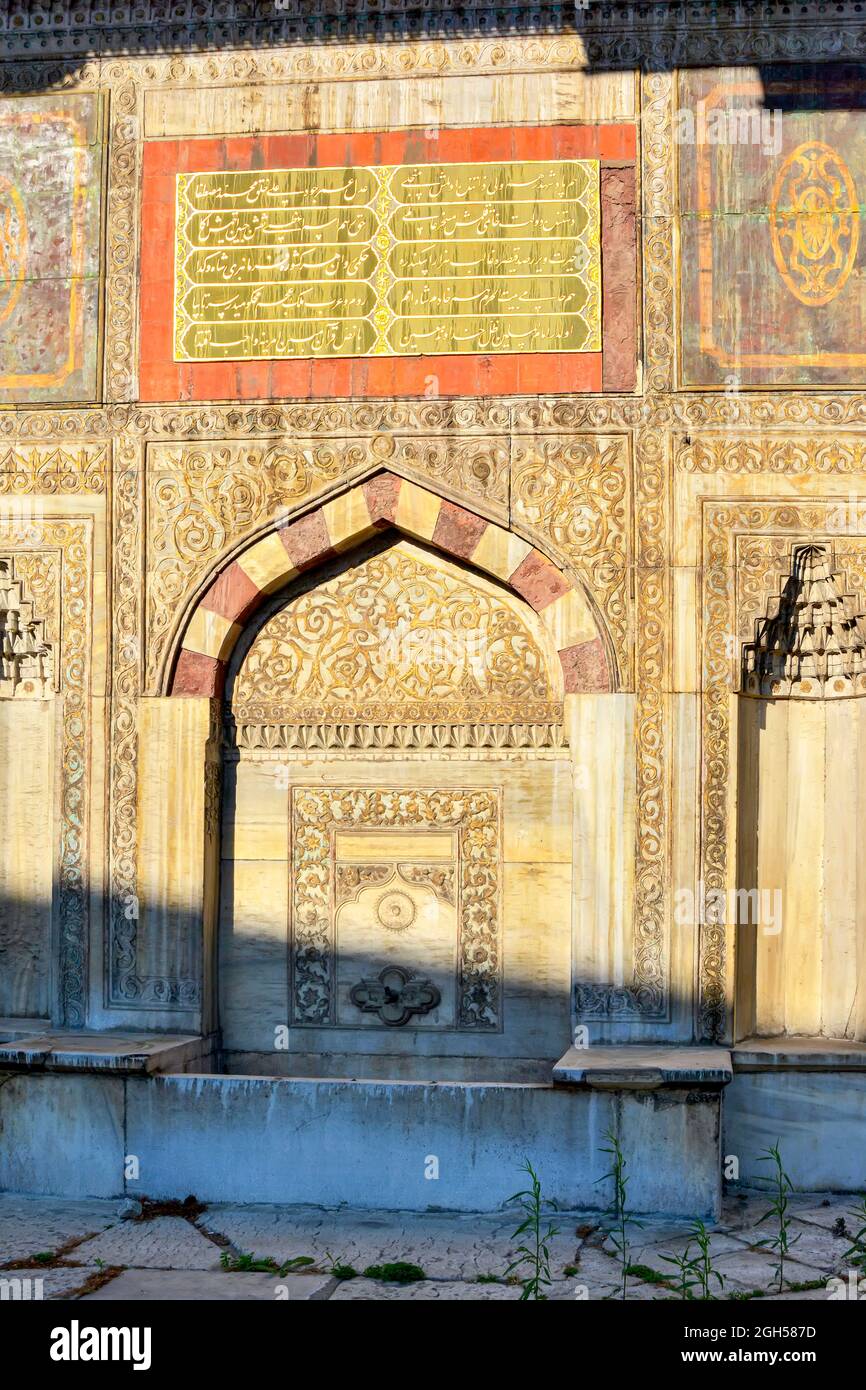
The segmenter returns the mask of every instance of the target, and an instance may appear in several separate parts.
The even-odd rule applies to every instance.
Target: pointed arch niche
[[[571,1020],[575,776],[569,749],[571,700],[609,693],[616,679],[608,639],[582,589],[523,538],[385,471],[298,519],[253,540],[206,583],[180,626],[162,697],[149,701],[148,756],[169,765],[170,804],[153,805],[142,841],[159,845],[148,861],[171,879],[159,889],[174,911],[205,919],[204,969],[212,1004],[206,1022],[220,1025],[228,1070],[291,1074],[448,1078],[544,1079],[570,1040]]]

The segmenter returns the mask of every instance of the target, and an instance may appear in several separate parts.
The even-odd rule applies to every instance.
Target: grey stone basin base
[[[495,1211],[523,1184],[520,1167],[528,1158],[541,1177],[545,1198],[564,1208],[603,1209],[610,1203],[606,1133],[616,1132],[630,1168],[629,1202],[634,1211],[715,1217],[720,1203],[720,1092],[718,1087],[592,1088],[584,1085],[386,1082],[179,1074],[169,1075],[82,1073],[19,1070],[0,1077],[0,1189],[73,1197],[145,1194],[156,1199],[182,1198],[191,1193],[206,1202],[271,1203],[423,1210]]]

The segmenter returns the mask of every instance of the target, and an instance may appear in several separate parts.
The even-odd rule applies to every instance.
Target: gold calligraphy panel
[[[193,173],[177,177],[175,360],[186,361],[267,358],[526,352],[589,352],[601,349],[599,167],[596,160]]]

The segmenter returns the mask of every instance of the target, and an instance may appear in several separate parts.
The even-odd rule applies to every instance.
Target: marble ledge
[[[22,1033],[20,1029],[0,1027],[0,1070],[38,1070],[54,1072],[91,1072],[148,1075],[207,1069],[210,1047],[208,1040],[194,1035],[110,1034],[60,1030],[54,1031]]]
[[[666,1045],[625,1045],[592,1047],[581,1049],[572,1046],[554,1066],[552,1076],[555,1084],[589,1087],[593,1089],[650,1090],[663,1086],[719,1088],[730,1083],[733,1074],[730,1051],[723,1047],[674,1047]]]
[[[755,1037],[742,1040],[733,1046],[732,1055],[735,1072],[796,1071],[866,1071],[866,1043],[831,1038],[798,1036],[777,1036],[773,1037]]]

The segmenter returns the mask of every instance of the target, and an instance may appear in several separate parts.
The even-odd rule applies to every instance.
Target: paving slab
[[[722,1216],[717,1225],[718,1230],[737,1231],[750,1227],[755,1227],[771,1206],[773,1193],[750,1189],[745,1196],[726,1198],[723,1204]],[[805,1211],[814,1209],[821,1200],[815,1194],[795,1193],[789,1195],[789,1215],[799,1217]],[[758,1238],[764,1233],[762,1228]]]
[[[739,1251],[734,1251],[721,1255],[714,1263],[714,1267],[724,1277],[726,1294],[736,1290],[761,1290],[770,1293],[776,1281],[775,1270],[778,1261],[776,1253],[744,1247]],[[804,1283],[825,1277],[824,1271],[792,1258],[785,1261],[786,1284]]]
[[[603,1301],[618,1295],[618,1287],[610,1284],[582,1282],[579,1275],[572,1279],[557,1281],[547,1290],[548,1301]]]
[[[831,1230],[840,1218],[844,1221],[847,1230],[852,1237],[866,1222],[866,1218],[854,1213],[860,1199],[854,1194],[835,1195],[831,1198],[823,1200],[813,1199],[807,1206],[797,1206],[797,1219],[803,1222]]]
[[[520,1301],[521,1287],[498,1284],[481,1284],[459,1280],[427,1281],[403,1285],[359,1278],[340,1282],[330,1301]]]
[[[829,1297],[828,1291],[824,1289],[788,1292],[781,1294],[766,1295],[760,1302],[793,1301],[826,1301]]]
[[[29,1297],[32,1301],[70,1298],[91,1277],[93,1270],[83,1267],[59,1267],[48,1269],[34,1267],[9,1270],[0,1272],[0,1285],[9,1290],[4,1294],[5,1298]],[[16,1281],[21,1281],[17,1288]]]
[[[188,1221],[180,1217],[163,1216],[144,1221],[124,1221],[81,1245],[76,1252],[76,1257],[92,1266],[99,1260],[106,1264],[156,1269],[203,1270],[219,1268],[220,1249]]]
[[[630,1264],[635,1265],[645,1265],[675,1282],[678,1276],[676,1267],[668,1263],[663,1257],[684,1254],[688,1246],[691,1245],[691,1256],[697,1256],[698,1248],[692,1235],[679,1235],[674,1239],[662,1241],[650,1246],[641,1246],[637,1240],[630,1249]],[[743,1238],[719,1231],[713,1231],[710,1235],[709,1247],[711,1258],[714,1262],[722,1255],[746,1249],[746,1244]]]
[[[665,1286],[641,1281],[629,1276],[626,1288],[626,1301],[680,1301],[677,1293]],[[619,1287],[604,1297],[604,1301],[616,1301],[621,1300],[621,1290]]]
[[[632,1246],[644,1248],[674,1241],[688,1235],[692,1225],[689,1221],[667,1222],[655,1222],[647,1221],[640,1224],[629,1222],[626,1228],[627,1239]],[[602,1244],[602,1249],[613,1250],[610,1230]]]
[[[250,1272],[240,1273],[192,1269],[177,1270],[159,1269],[127,1269],[96,1291],[79,1300],[144,1302],[149,1301],[312,1301],[327,1298],[335,1281],[330,1276],[290,1275],[281,1278],[277,1275]]]
[[[177,1216],[121,1221],[118,1201],[66,1200],[0,1195],[0,1237],[5,1259],[24,1259],[30,1267],[21,1276],[43,1279],[43,1297],[73,1299],[100,1263],[126,1267],[103,1288],[87,1296],[105,1300],[275,1300],[283,1287],[291,1300],[386,1301],[511,1301],[520,1297],[519,1285],[477,1283],[478,1275],[504,1276],[517,1242],[512,1234],[521,1217],[516,1211],[479,1215],[445,1212],[411,1213],[269,1206],[212,1206],[194,1224]],[[550,1301],[617,1300],[621,1273],[609,1236],[601,1230],[598,1213],[550,1213],[559,1233],[551,1240],[554,1282],[547,1292]],[[752,1190],[726,1199],[722,1223],[710,1232],[713,1264],[727,1279],[723,1296],[757,1289],[773,1300],[775,1252],[750,1247],[770,1233],[770,1223],[756,1224],[769,1208],[769,1198]],[[800,1235],[787,1266],[788,1282],[806,1282],[844,1271],[843,1255],[853,1231],[857,1196],[795,1193],[791,1233]],[[648,1219],[646,1225],[630,1227],[631,1260],[674,1280],[676,1274],[661,1256],[682,1251],[689,1238],[689,1223]],[[304,1255],[318,1262],[318,1273],[286,1275],[221,1270],[221,1247],[207,1236],[209,1230],[228,1240],[235,1251],[284,1260]],[[333,1260],[358,1268],[400,1260],[418,1264],[427,1277],[418,1285],[397,1285],[363,1278],[339,1283],[327,1272]],[[651,1301],[677,1297],[676,1290],[629,1275],[627,1301]],[[70,1257],[82,1263],[80,1268],[45,1269],[30,1263],[35,1253],[64,1247],[77,1240]],[[787,1291],[781,1297],[792,1300],[828,1297],[824,1290]],[[833,1225],[842,1214],[848,1223],[848,1237],[833,1235]]]
[[[843,1257],[851,1242],[850,1238],[834,1236],[831,1231],[804,1222],[800,1219],[794,1219],[789,1230],[789,1241],[797,1241],[792,1246],[792,1253],[795,1259],[813,1266],[826,1273],[835,1273],[842,1269],[845,1264]],[[760,1228],[761,1232],[765,1231],[769,1222]],[[756,1233],[756,1239],[762,1238],[760,1233]]]
[[[626,1228],[626,1237],[634,1259],[638,1257],[639,1252],[657,1248],[672,1249],[679,1244],[684,1246],[691,1235],[691,1223],[686,1222],[672,1223],[660,1223],[653,1225],[640,1225],[629,1222]],[[608,1232],[601,1244],[601,1248],[607,1253],[616,1255],[612,1232]],[[726,1235],[726,1240],[733,1243],[734,1238]],[[716,1237],[721,1241],[721,1233]]]
[[[347,1264],[361,1272],[369,1266],[400,1261],[417,1264],[429,1277],[473,1280],[479,1275],[504,1275],[519,1241],[512,1236],[521,1218],[518,1213],[477,1216],[458,1213],[400,1213],[345,1211],[326,1211],[316,1208],[245,1207],[211,1206],[198,1223],[204,1228],[227,1238],[239,1252],[272,1257],[279,1262],[299,1256],[311,1257],[322,1268],[333,1262]],[[582,1240],[574,1233],[581,1219],[572,1214],[552,1213],[550,1219],[560,1232],[550,1241],[553,1271],[559,1273],[573,1261]]]
[[[587,1286],[591,1298],[603,1297],[621,1283],[620,1267],[615,1259],[596,1247],[583,1245],[573,1262],[577,1267],[576,1273],[572,1276],[574,1283]]]
[[[75,1201],[54,1198],[0,1194],[0,1265],[12,1260],[27,1259],[38,1253],[58,1250],[70,1242],[108,1229],[118,1221],[118,1201],[94,1199]]]

